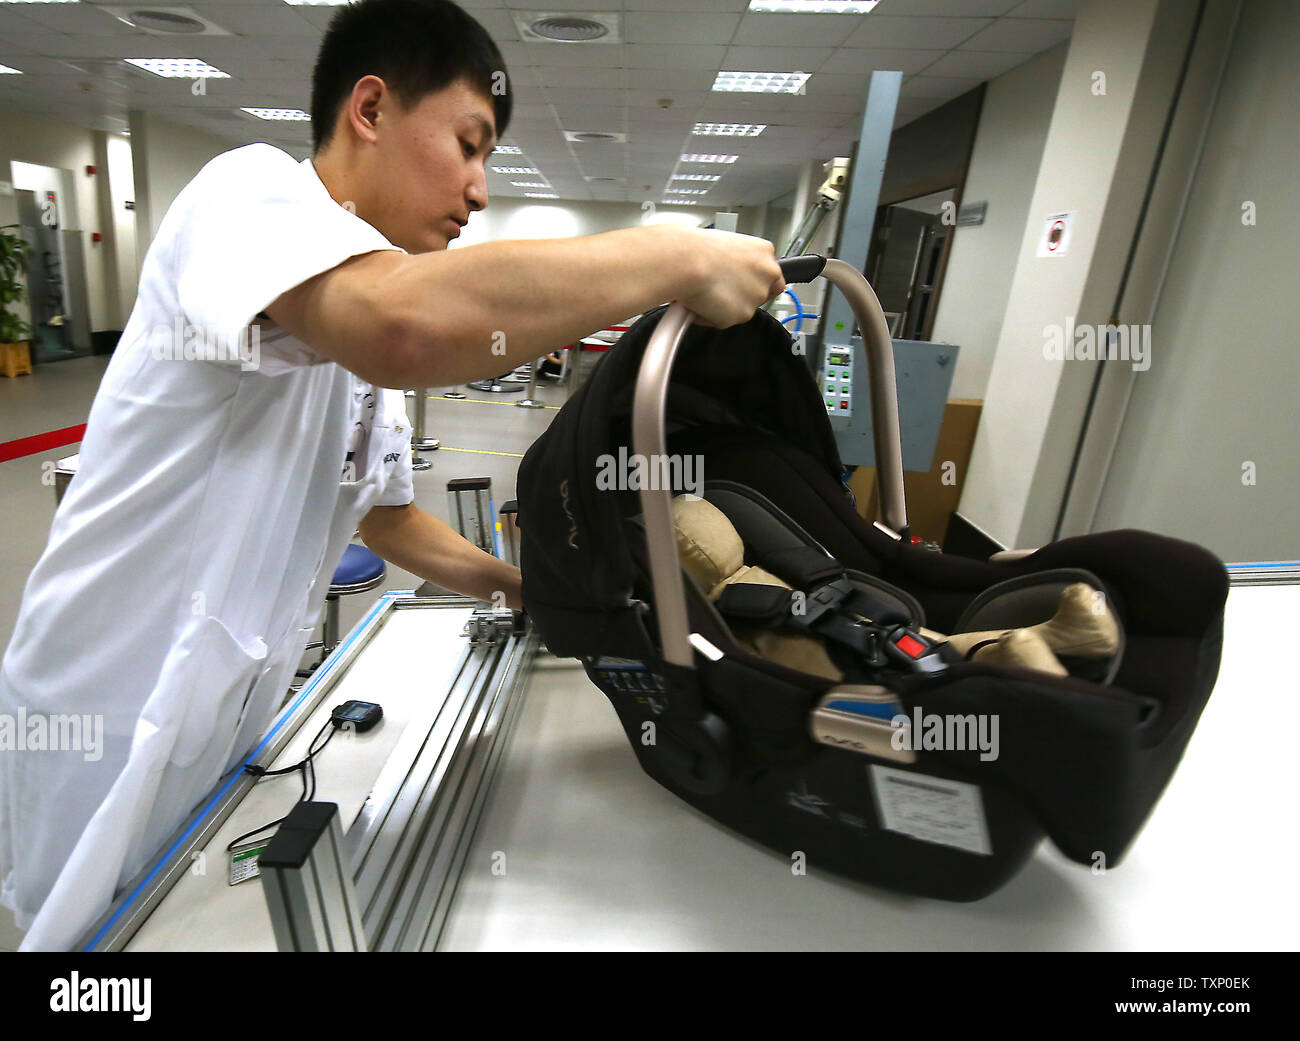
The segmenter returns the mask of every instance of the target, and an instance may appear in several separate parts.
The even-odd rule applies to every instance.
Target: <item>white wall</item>
[[[472,215],[460,238],[453,241],[452,249],[478,243],[508,239],[556,238],[588,235],[651,223],[679,223],[694,227],[710,223],[715,211],[702,207],[673,208],[667,205],[657,206],[652,219],[643,212],[640,204],[615,202],[524,199],[498,197],[490,199],[486,209]]]
[[[239,146],[230,141],[188,126],[177,124],[151,113],[132,111],[130,117],[137,233],[137,272],[167,210],[178,194],[212,157]]]
[[[1300,109],[1300,78],[1294,57],[1300,50],[1300,28],[1293,0],[1251,0],[1245,3],[1153,326],[1150,369],[1137,378],[1095,522],[1096,530],[1137,526],[1204,544],[1225,560],[1296,560],[1300,551],[1300,454],[1296,449],[1296,392],[1300,385],[1300,354],[1296,342],[1300,305],[1295,283],[1300,221],[1296,207],[1296,114]],[[1256,225],[1242,223],[1242,203],[1255,203]],[[1243,463],[1255,463],[1256,484],[1243,484]]]
[[[17,112],[0,112],[0,181],[11,182],[11,162],[18,161],[70,171],[71,192],[60,191],[60,198],[65,201],[65,228],[81,230],[85,260],[90,328],[96,330],[108,327],[104,271],[103,244],[92,243],[91,234],[95,230],[96,198],[99,176],[86,175],[85,168],[96,164],[93,131],[54,119]],[[17,218],[16,200],[11,191],[0,194],[0,225],[16,223]]]
[[[110,199],[117,244],[120,319],[124,326],[134,303],[138,287],[138,256],[135,213],[125,207],[126,202],[135,200],[132,152],[130,138],[122,135],[108,135],[108,172],[110,188]]]
[[[1067,49],[1063,44],[988,82],[963,194],[963,204],[988,202],[984,224],[956,228],[931,338],[961,347],[950,393],[953,398],[984,398],[1020,248]]]
[[[965,519],[1006,547],[1032,547],[1052,539],[1096,370],[1095,361],[1061,361],[1045,351],[1047,331],[1070,321],[1076,326],[1103,324],[1113,309],[1129,244],[1135,232],[1145,191],[1196,7],[1150,0],[1084,0],[1078,10],[1023,231],[968,474],[958,510]],[[1064,212],[1075,213],[1068,254],[1050,259],[1036,257],[1044,216]],[[1098,70],[1105,75],[1105,94],[1092,93]]]

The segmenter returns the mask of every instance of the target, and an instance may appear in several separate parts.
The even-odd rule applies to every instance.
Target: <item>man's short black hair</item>
[[[313,150],[317,152],[330,141],[337,117],[357,81],[368,75],[380,76],[407,109],[426,96],[463,79],[492,100],[498,138],[505,133],[513,107],[504,59],[483,26],[451,0],[358,0],[338,10],[325,34],[314,66],[311,103]]]

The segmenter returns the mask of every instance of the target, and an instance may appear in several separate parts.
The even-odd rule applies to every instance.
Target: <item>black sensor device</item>
[[[370,730],[382,719],[383,713],[379,704],[355,700],[351,700],[333,708],[331,715],[331,722],[335,728],[349,726],[358,733]]]

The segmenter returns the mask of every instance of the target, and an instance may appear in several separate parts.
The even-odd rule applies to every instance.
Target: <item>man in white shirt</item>
[[[361,0],[339,10],[321,45],[312,87],[313,158],[300,163],[268,144],[240,147],[213,159],[175,199],[145,257],[137,302],[90,411],[78,474],[55,517],[46,550],[28,581],[14,636],[0,668],[0,714],[34,721],[67,714],[102,720],[103,744],[95,751],[0,751],[0,897],[27,932],[24,949],[64,949],[73,944],[224,772],[237,765],[273,717],[321,609],[331,574],[355,528],[380,556],[450,589],[520,607],[519,571],[481,552],[412,502],[408,425],[399,388],[451,385],[489,376],[630,315],[678,298],[711,326],[736,325],[784,287],[770,243],[742,236],[668,226],[638,227],[585,238],[492,243],[446,252],[472,213],[487,205],[485,163],[510,118],[512,99],[501,54],[479,24],[448,0]]]

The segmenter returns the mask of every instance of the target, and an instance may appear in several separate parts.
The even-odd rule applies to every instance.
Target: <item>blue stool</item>
[[[304,678],[309,676],[334,650],[340,642],[339,625],[339,601],[340,597],[367,591],[381,584],[385,577],[386,567],[384,560],[362,545],[348,544],[342,558],[333,575],[327,595],[322,641],[308,644],[303,650],[321,648],[321,658],[308,669],[299,669],[297,675]]]
[[[339,598],[373,589],[383,582],[386,572],[385,561],[362,545],[348,544],[342,558],[334,573],[326,600],[323,657],[327,657],[337,646],[340,640],[339,627]]]

